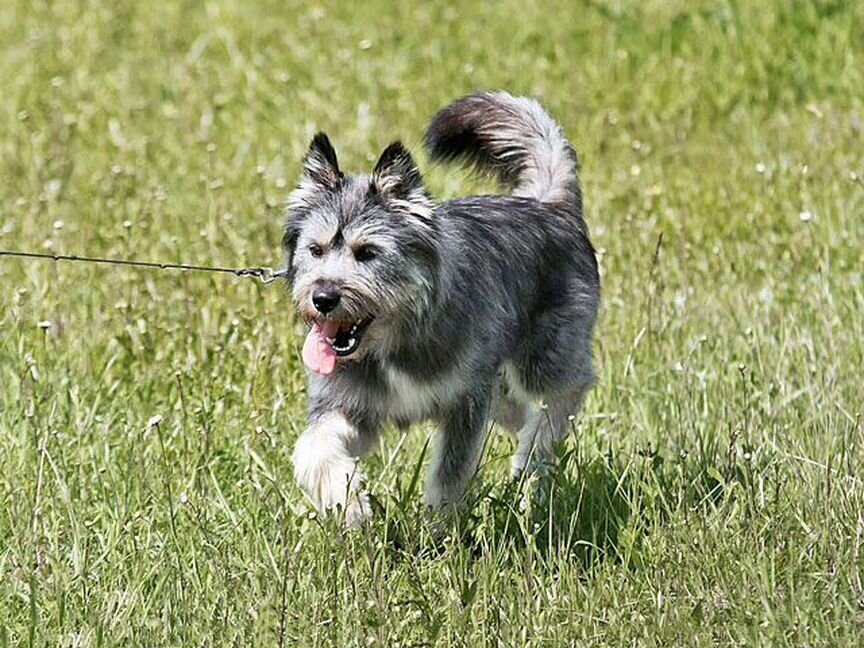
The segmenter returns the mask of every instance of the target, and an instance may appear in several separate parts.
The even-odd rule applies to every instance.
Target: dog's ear
[[[429,199],[420,172],[411,155],[401,142],[397,141],[389,145],[384,151],[377,162],[372,174],[371,190],[383,196],[405,201],[417,201],[428,202]]]
[[[323,192],[335,189],[343,179],[343,175],[339,169],[335,150],[326,134],[320,131],[313,137],[303,164],[303,168],[298,186],[288,197],[288,208],[282,245],[285,253],[289,282],[293,281],[293,259],[301,225],[306,217],[303,208],[313,205]]]
[[[343,179],[343,175],[339,168],[336,153],[329,139],[325,133],[319,132],[313,138],[303,164],[303,169],[298,186],[291,194],[288,200],[289,208],[292,209],[310,203],[323,191],[331,190],[337,187]]]
[[[306,180],[322,187],[331,189],[338,185],[343,176],[339,168],[335,150],[326,133],[320,132],[313,137],[303,165],[303,175],[300,181]]]

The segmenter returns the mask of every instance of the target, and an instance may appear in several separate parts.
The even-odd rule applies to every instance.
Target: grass
[[[506,476],[511,441],[494,430],[465,516],[442,526],[423,512],[415,476],[429,428],[389,433],[367,468],[380,513],[364,532],[348,533],[309,513],[291,478],[290,450],[304,423],[304,381],[299,361],[300,332],[284,289],[218,276],[0,260],[0,646],[562,646],[860,646],[864,640],[864,382],[864,292],[860,257],[864,237],[864,5],[852,1],[766,2],[751,0],[442,3],[154,2],[7,1],[0,10],[0,247],[237,266],[279,264],[281,208],[312,132],[328,130],[347,169],[365,170],[388,142],[400,137],[416,148],[428,116],[448,101],[475,88],[501,87],[538,97],[559,118],[581,153],[588,218],[604,272],[604,304],[597,334],[598,382],[563,452],[547,507],[522,513]],[[454,171],[423,166],[439,197],[490,189]]]

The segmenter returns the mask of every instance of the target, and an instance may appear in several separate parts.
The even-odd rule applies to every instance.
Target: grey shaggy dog
[[[292,457],[297,481],[320,510],[343,508],[346,524],[356,525],[371,513],[357,461],[372,448],[386,422],[404,426],[430,418],[439,425],[424,498],[432,507],[457,503],[476,469],[490,416],[515,434],[517,449],[511,463],[514,477],[554,460],[553,444],[564,437],[593,380],[591,342],[599,301],[600,285],[596,260],[583,217],[577,156],[558,125],[535,100],[498,92],[482,92],[462,98],[437,113],[426,132],[425,143],[433,161],[463,159],[496,176],[512,190],[510,195],[469,197],[434,204],[410,153],[397,141],[384,151],[370,176],[346,176],[340,171],[335,151],[324,133],[314,136],[298,188],[290,196],[284,243],[293,297],[310,330],[302,351],[309,375],[308,427],[298,440]]]

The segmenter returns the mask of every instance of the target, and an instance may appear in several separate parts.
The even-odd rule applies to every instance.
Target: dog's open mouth
[[[367,318],[347,325],[343,324],[338,326],[335,333],[331,335],[325,335],[326,340],[339,357],[347,357],[354,353],[359,346],[363,334],[368,326],[371,322],[371,318]],[[324,330],[329,323],[325,323]]]
[[[352,322],[342,322],[330,320],[317,321],[313,323],[303,347],[303,360],[308,367],[319,374],[328,375],[335,369],[337,358],[347,358],[356,352],[360,345],[362,337],[373,318],[368,317]]]

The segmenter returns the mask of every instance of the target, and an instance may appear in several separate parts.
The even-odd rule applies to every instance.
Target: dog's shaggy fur
[[[458,502],[477,465],[489,417],[493,415],[514,433],[518,446],[512,462],[514,475],[553,459],[553,443],[564,437],[593,380],[591,342],[599,301],[600,284],[595,256],[583,218],[577,156],[558,125],[535,100],[488,91],[460,99],[434,116],[424,139],[432,160],[465,159],[496,175],[513,190],[508,196],[478,196],[434,204],[410,154],[398,141],[385,150],[370,176],[344,176],[328,138],[321,133],[313,139],[298,188],[290,196],[284,243],[294,300],[311,327],[304,354],[309,370],[309,426],[298,440],[293,457],[297,481],[321,510],[342,506],[348,524],[355,524],[370,513],[357,461],[372,447],[384,423],[403,425],[432,418],[439,426],[425,497],[430,506]]]

